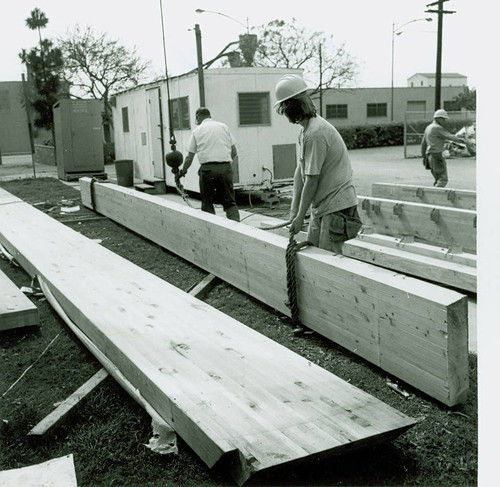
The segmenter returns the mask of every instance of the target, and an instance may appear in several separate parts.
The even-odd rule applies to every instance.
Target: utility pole
[[[438,13],[437,49],[436,68],[435,87],[435,110],[441,109],[441,72],[442,50],[442,42],[443,20],[443,14],[452,14],[456,11],[447,11],[443,10],[443,6],[444,2],[450,0],[438,0],[438,1],[425,5],[428,7],[437,6],[437,10],[430,9],[425,12],[432,13]]]
[[[195,24],[196,49],[197,49],[198,76],[199,92],[200,103],[200,107],[206,107],[205,100],[204,74],[203,72],[202,49],[201,32],[199,24]]]

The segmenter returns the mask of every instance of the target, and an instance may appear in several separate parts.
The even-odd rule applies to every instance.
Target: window
[[[407,101],[407,111],[416,112],[425,112],[426,110],[426,102],[425,100],[423,101]]]
[[[122,110],[122,122],[123,132],[129,132],[129,122],[128,111],[128,107],[123,107]]]
[[[189,105],[189,101],[188,97],[182,97],[171,100],[172,114],[172,120],[173,128],[179,130],[190,129]]]
[[[326,118],[345,119],[349,118],[348,117],[348,105],[346,104],[338,104],[328,105],[327,103],[326,108]]]
[[[241,126],[262,125],[270,125],[270,99],[268,91],[263,93],[238,93],[239,101],[239,122]]]
[[[444,101],[443,104],[443,108],[447,111],[454,111],[455,107],[455,102],[451,101]]]
[[[368,103],[367,106],[367,117],[386,117],[387,115],[387,103]]]

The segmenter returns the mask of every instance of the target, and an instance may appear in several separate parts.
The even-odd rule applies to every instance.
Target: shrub
[[[355,149],[373,147],[404,145],[404,133],[403,124],[393,123],[395,124],[373,125],[367,125],[344,127],[337,128],[344,141],[348,149]]]
[[[114,162],[115,160],[115,147],[113,142],[105,142],[103,143],[104,153],[104,160],[105,164],[109,164]]]

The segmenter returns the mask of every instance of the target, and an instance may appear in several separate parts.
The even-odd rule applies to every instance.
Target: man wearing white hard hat
[[[433,122],[426,127],[421,144],[421,152],[424,162],[424,166],[431,171],[434,178],[434,186],[439,187],[445,187],[448,181],[447,165],[443,155],[445,141],[453,141],[463,143],[463,139],[450,133],[445,127],[446,121],[450,118],[444,109],[439,109],[434,113]]]
[[[297,75],[290,74],[281,78],[275,87],[276,99],[275,106],[279,114],[286,116],[290,122],[302,126],[299,136],[299,157],[294,176],[294,185],[290,216],[291,221],[290,232],[293,236],[302,229],[307,211],[311,206],[311,215],[307,240],[313,245],[342,255],[343,242],[356,236],[362,224],[357,211],[357,196],[352,180],[353,173],[346,145],[337,130],[321,116],[317,115],[315,106],[307,92],[308,88],[303,79]]]

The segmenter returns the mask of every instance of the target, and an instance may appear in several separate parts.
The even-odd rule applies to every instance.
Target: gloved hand
[[[179,178],[186,176],[187,172],[187,170],[181,169],[180,168],[179,174]]]

